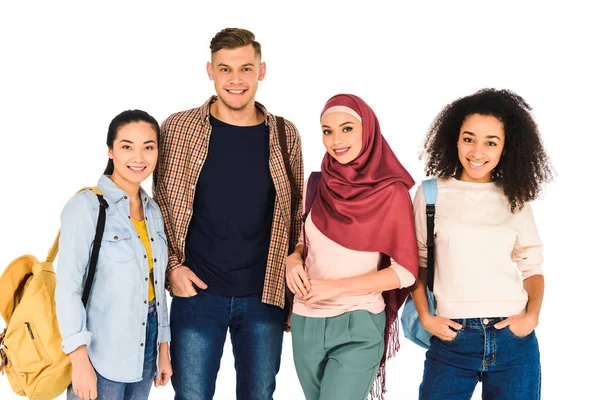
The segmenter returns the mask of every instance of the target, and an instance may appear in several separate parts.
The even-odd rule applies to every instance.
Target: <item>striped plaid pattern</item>
[[[193,211],[195,187],[208,153],[211,131],[209,119],[209,105],[218,99],[214,95],[203,106],[171,115],[162,123],[159,152],[159,163],[154,188],[154,196],[163,214],[169,246],[169,260],[167,272],[185,264],[185,250],[187,234]],[[285,259],[297,242],[301,230],[302,198],[296,199],[292,202],[292,194],[278,140],[275,116],[267,112],[264,106],[256,102],[256,106],[263,112],[270,134],[270,156],[269,165],[276,192],[270,247],[267,262],[262,302],[283,308],[285,300]],[[292,123],[285,120],[286,134],[293,176],[301,192],[303,187],[303,162],[300,137],[296,128]]]

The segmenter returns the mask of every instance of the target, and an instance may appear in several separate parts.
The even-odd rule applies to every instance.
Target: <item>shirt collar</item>
[[[98,181],[98,186],[102,191],[105,197],[109,200],[114,203],[122,199],[126,196],[126,193],[121,189],[110,179],[108,175],[102,175]],[[147,204],[149,197],[145,190],[140,186],[140,196],[142,200],[142,204],[145,206]]]
[[[201,106],[199,111],[201,119],[207,122],[210,114],[210,105],[219,99],[217,95],[213,95]],[[268,112],[265,106],[255,100],[255,106],[262,112],[265,117],[265,122],[267,126],[271,127],[276,125],[276,121],[275,116]]]

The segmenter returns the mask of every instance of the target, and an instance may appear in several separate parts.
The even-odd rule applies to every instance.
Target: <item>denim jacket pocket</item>
[[[132,244],[131,236],[130,232],[126,230],[106,229],[103,236],[101,249],[102,251],[102,255],[108,260],[119,263],[126,263],[135,259],[135,253]]]

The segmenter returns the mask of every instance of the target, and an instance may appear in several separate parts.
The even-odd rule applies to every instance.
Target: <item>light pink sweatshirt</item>
[[[511,213],[508,201],[502,190],[493,183],[473,183],[450,179],[438,179],[438,193],[435,218],[435,275],[434,292],[437,302],[437,315],[450,318],[506,317],[525,312],[528,296],[521,282],[534,275],[542,274],[542,243],[537,231],[530,205],[526,204],[522,210]],[[422,187],[418,187],[414,202],[415,221],[419,254],[419,267],[426,268],[427,253],[426,242],[427,233],[424,197]]]
[[[311,279],[330,280],[346,278],[376,272],[382,254],[378,252],[366,252],[350,250],[338,244],[327,237],[316,228],[309,213],[305,224],[307,241],[309,249],[306,262],[308,275]],[[346,295],[336,297],[309,305],[304,302],[302,298],[295,295],[293,309],[295,314],[307,317],[333,317],[349,311],[360,310],[366,310],[372,313],[379,313],[384,310],[385,304],[381,292],[373,292],[360,295]],[[390,268],[394,270],[398,276],[402,287],[411,286],[415,281],[414,276],[403,267],[399,265],[392,259]],[[299,244],[303,244],[303,235],[301,234]]]

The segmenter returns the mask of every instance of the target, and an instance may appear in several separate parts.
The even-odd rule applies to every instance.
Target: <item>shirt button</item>
[[[154,239],[152,238],[149,240],[154,241]]]
[[[128,197],[126,196],[124,196],[124,199],[128,199]]]
[[[143,321],[142,326],[145,326],[145,322],[144,323]]]
[[[144,345],[144,343],[141,343],[140,346],[143,347]]]
[[[114,236],[113,240],[114,238],[114,240],[118,240],[118,236]]]
[[[147,304],[147,300],[144,300],[144,304]]]
[[[148,278],[146,276],[145,281],[148,281]]]
[[[155,262],[156,264],[157,260],[156,257],[155,259],[154,257],[153,262]]]
[[[486,317],[483,321],[483,324],[486,325],[490,322],[489,321]]]
[[[144,258],[147,258],[147,255],[144,255]]]
[[[159,304],[161,303],[157,302],[157,306],[161,305]]]
[[[158,281],[155,281],[155,284],[158,284]]]

